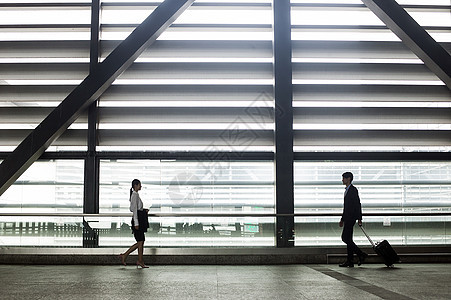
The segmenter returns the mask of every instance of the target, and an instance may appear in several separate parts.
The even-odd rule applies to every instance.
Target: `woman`
[[[141,182],[137,179],[132,180],[132,187],[130,190],[130,211],[133,212],[132,225],[132,229],[136,242],[136,243],[129,248],[125,253],[118,255],[123,265],[126,266],[126,260],[129,254],[138,249],[138,260],[136,263],[138,269],[139,265],[142,268],[149,268],[145,264],[143,258],[143,252],[145,237],[145,232],[147,232],[147,228],[149,227],[147,215],[148,211],[147,209],[143,209],[143,204],[138,193],[139,190],[141,190]]]

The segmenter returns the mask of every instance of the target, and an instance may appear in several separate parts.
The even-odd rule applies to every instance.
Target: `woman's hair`
[[[136,179],[135,178],[132,182],[132,187],[130,189],[130,200],[134,189],[133,188],[134,186],[139,184],[141,183],[140,180]]]

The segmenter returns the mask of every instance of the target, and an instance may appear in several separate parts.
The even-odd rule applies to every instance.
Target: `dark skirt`
[[[149,227],[148,217],[146,211],[138,211],[138,215],[139,229],[137,230],[135,229],[134,220],[132,217],[132,231],[136,241],[138,242],[141,241],[145,241],[145,233]]]

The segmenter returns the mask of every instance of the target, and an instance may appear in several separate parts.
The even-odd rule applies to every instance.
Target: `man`
[[[362,215],[360,199],[358,194],[358,190],[352,185],[353,175],[351,172],[346,172],[342,174],[342,181],[346,188],[344,196],[344,205],[342,217],[338,225],[343,228],[342,236],[341,237],[343,242],[347,244],[347,260],[338,266],[343,267],[354,267],[353,254],[356,253],[359,259],[358,264],[360,266],[368,255],[359,249],[359,248],[353,241],[353,228],[357,219],[359,226],[362,226]]]

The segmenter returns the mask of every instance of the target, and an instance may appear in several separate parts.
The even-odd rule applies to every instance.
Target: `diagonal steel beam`
[[[112,84],[116,78],[132,64],[139,55],[157,39],[159,35],[171,25],[179,15],[183,13],[195,0],[164,0],[137,28],[100,64],[63,100],[61,104],[52,111],[18,146],[0,165],[0,196],[4,193],[44,152],[77,118],[87,108]]]
[[[433,72],[451,89],[451,57],[449,53],[426,32],[400,5],[394,0],[362,0],[363,3],[386,24],[388,28],[394,32],[404,43],[408,47],[422,60],[429,69]]]

